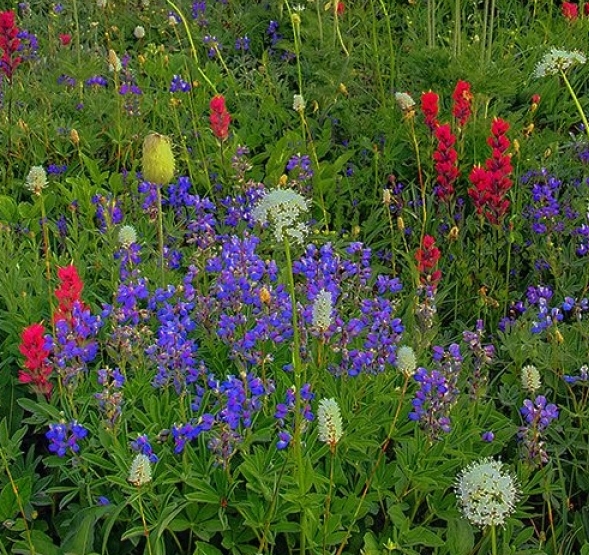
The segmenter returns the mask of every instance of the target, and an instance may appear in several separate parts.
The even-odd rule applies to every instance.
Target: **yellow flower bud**
[[[72,128],[70,132],[70,139],[74,145],[78,145],[80,141],[79,135],[76,129]]]
[[[145,137],[143,144],[142,171],[144,180],[154,184],[164,185],[168,184],[172,179],[174,175],[175,165],[175,161],[170,139],[166,136],[156,133],[151,133]]]

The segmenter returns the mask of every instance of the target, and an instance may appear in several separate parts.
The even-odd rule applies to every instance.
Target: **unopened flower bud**
[[[70,139],[74,145],[78,145],[80,141],[79,135],[76,129],[72,128],[70,132]]]
[[[175,160],[170,139],[166,136],[156,133],[151,133],[145,137],[143,144],[143,150],[142,167],[143,179],[148,182],[163,185],[169,184],[174,175],[175,165]]]

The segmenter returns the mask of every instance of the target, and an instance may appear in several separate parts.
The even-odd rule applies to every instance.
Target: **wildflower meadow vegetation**
[[[148,0],[5,0],[0,7],[0,468],[0,554],[55,555],[395,555],[589,555],[589,66],[589,3],[540,0]]]

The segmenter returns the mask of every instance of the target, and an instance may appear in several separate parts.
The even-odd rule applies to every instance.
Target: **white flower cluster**
[[[309,207],[308,202],[305,198],[295,191],[291,189],[274,189],[267,192],[260,200],[252,211],[252,216],[255,221],[262,224],[270,223],[274,228],[274,234],[277,242],[282,242],[287,237],[302,245],[307,229],[306,224],[298,221],[302,213],[306,212]]]
[[[319,403],[317,412],[318,426],[318,436],[320,441],[327,443],[333,448],[339,441],[343,433],[343,427],[341,415],[339,407],[334,398],[322,399]]]
[[[515,481],[509,472],[502,472],[503,462],[489,458],[485,458],[466,467],[457,478],[456,491],[459,503],[465,517],[472,523],[480,527],[500,525],[505,524],[505,519],[513,513],[518,497],[518,489]]]
[[[36,195],[40,195],[42,190],[47,187],[47,176],[45,171],[42,166],[32,166],[27,176],[25,185],[27,189]]]
[[[586,56],[578,50],[568,51],[552,48],[549,52],[545,54],[541,61],[537,65],[533,74],[533,77],[540,78],[550,75],[558,74],[561,71],[565,71],[574,65],[579,64],[581,65],[586,63]]]
[[[331,293],[322,289],[317,295],[314,302],[312,310],[312,326],[320,330],[324,331],[328,329],[332,322],[333,298]]]
[[[522,385],[524,389],[529,391],[533,393],[540,388],[541,384],[541,380],[539,372],[535,366],[531,365],[525,365],[521,371],[521,375]]]
[[[414,351],[411,347],[407,346],[401,346],[397,351],[396,366],[401,372],[407,376],[412,376],[415,372],[417,364],[416,356]]]
[[[125,225],[120,228],[118,235],[118,241],[123,247],[128,248],[131,244],[136,243],[137,239],[137,233],[134,227],[130,225]]]
[[[132,463],[128,479],[129,482],[138,487],[139,487],[152,481],[151,463],[148,456],[142,453],[137,454]]]
[[[293,110],[297,112],[302,112],[304,111],[306,106],[306,102],[302,94],[294,94],[293,99]]]
[[[396,92],[394,96],[398,106],[404,113],[411,112],[414,108],[416,103],[412,97],[408,93],[400,92]]]

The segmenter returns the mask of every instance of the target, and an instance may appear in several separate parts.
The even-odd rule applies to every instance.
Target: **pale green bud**
[[[167,185],[173,179],[175,167],[175,160],[170,139],[166,136],[156,133],[151,133],[145,137],[143,144],[142,173],[144,181],[160,185]]]

